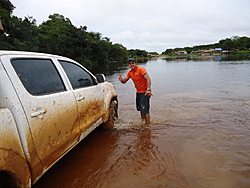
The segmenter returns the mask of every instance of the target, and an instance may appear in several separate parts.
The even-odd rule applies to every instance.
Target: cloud
[[[29,15],[37,19],[39,24],[47,20],[50,14],[59,13],[70,19],[73,24],[77,26],[83,25],[87,26],[88,31],[101,32],[103,36],[111,38],[112,42],[122,44],[129,49],[140,49],[148,51],[156,51],[160,53],[169,48],[181,47],[215,43],[222,39],[237,35],[242,36],[250,36],[250,0],[244,0],[181,0],[177,1],[171,0],[157,0],[153,1],[145,0],[87,0],[55,0],[51,1],[45,0],[10,0],[17,7],[13,14],[20,17]]]

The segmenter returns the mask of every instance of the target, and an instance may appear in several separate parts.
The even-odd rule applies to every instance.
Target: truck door
[[[72,86],[74,95],[76,96],[79,111],[80,115],[80,123],[81,135],[82,133],[81,139],[87,135],[89,131],[95,127],[95,124],[98,125],[102,122],[102,117],[104,113],[104,102],[103,89],[101,84],[97,84],[97,82],[90,72],[82,67],[78,65],[71,62],[58,60],[59,61],[67,75]]]
[[[69,90],[64,78],[59,73],[54,62],[51,59],[42,57],[32,58],[13,58],[11,61],[12,66],[7,68],[16,70],[9,71],[11,75],[10,76],[15,84],[13,84],[19,96],[28,120],[31,130],[37,153],[43,164],[44,168],[46,168],[53,164],[61,156],[78,141],[80,135],[79,122],[79,115],[73,91]]]

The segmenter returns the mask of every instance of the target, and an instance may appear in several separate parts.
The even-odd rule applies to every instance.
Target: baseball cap
[[[135,62],[135,59],[134,58],[130,58],[129,57],[128,62],[133,61],[131,62]]]

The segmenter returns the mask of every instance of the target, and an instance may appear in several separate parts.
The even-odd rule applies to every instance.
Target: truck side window
[[[79,88],[86,87],[94,85],[93,79],[92,78],[90,74],[83,69],[77,65],[66,61],[63,61],[59,60],[59,61],[66,73],[71,83],[73,88],[75,89]]]
[[[41,95],[59,92],[64,91],[66,90],[61,78],[57,71],[57,70],[54,65],[50,59],[12,59],[11,62],[18,76],[28,92],[33,95]]]

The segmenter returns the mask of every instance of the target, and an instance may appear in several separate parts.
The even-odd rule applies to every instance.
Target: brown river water
[[[93,188],[97,187],[108,188],[142,188],[146,187],[159,188],[166,187],[173,188],[244,188],[250,187],[250,60],[223,60],[216,61],[212,59],[174,60],[155,59],[138,65],[146,68],[152,80],[153,97],[151,99],[151,126],[145,126],[139,118],[139,114],[135,109],[135,91],[132,81],[124,85],[117,81],[119,74],[125,75],[128,69],[121,69],[106,78],[115,85],[119,94],[119,119],[116,123],[115,128],[111,130],[96,130],[89,135],[57,163],[36,183],[35,188],[62,187]]]

